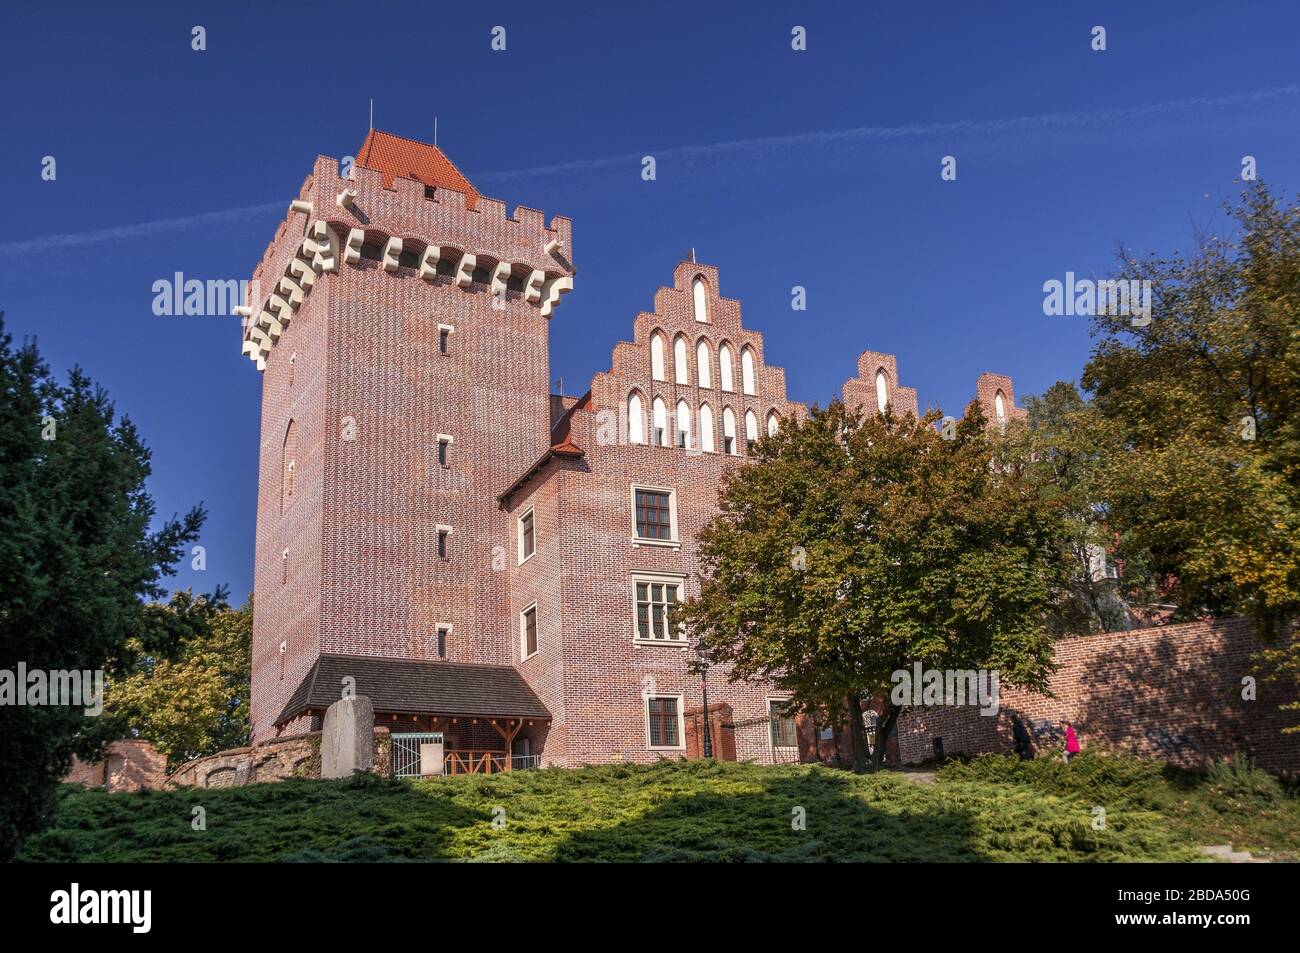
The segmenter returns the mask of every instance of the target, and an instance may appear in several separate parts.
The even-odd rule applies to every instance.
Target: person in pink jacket
[[[1064,723],[1065,731],[1065,747],[1064,760],[1067,764],[1080,750],[1080,744],[1076,733],[1072,724],[1068,721]]]

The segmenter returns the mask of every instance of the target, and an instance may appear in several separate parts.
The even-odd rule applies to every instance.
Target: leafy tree
[[[978,404],[972,403],[951,441],[936,432],[937,411],[918,419],[888,413],[865,416],[837,401],[803,421],[790,419],[775,436],[759,441],[750,464],[734,470],[720,492],[720,512],[698,537],[703,571],[699,596],[685,604],[679,615],[712,661],[731,663],[731,679],[766,678],[790,693],[797,711],[841,710],[847,698],[856,771],[867,767],[860,699],[882,694],[886,700],[877,735],[885,740],[902,710],[889,699],[892,674],[918,663],[933,669],[992,669],[1008,684],[1043,688],[1051,665],[1051,640],[1043,621],[1066,578],[1060,507],[1043,495],[1015,445],[987,428]],[[885,746],[875,747],[874,765],[879,767]]]
[[[1094,409],[1121,449],[1107,459],[1098,496],[1107,503],[1107,523],[1118,535],[1118,555],[1141,565],[1161,584],[1179,619],[1228,614],[1246,615],[1270,638],[1288,631],[1300,614],[1300,329],[1300,205],[1284,207],[1262,185],[1248,190],[1241,205],[1231,211],[1235,225],[1222,236],[1203,237],[1195,255],[1161,260],[1125,257],[1122,277],[1152,282],[1151,320],[1144,325],[1121,315],[1099,315],[1093,323],[1100,338],[1081,381],[1094,396]]]
[[[109,678],[129,656],[128,642],[134,640],[141,652],[167,653],[179,642],[189,621],[183,617],[162,618],[148,611],[141,598],[158,600],[164,593],[161,583],[198,535],[206,514],[198,506],[182,517],[155,522],[155,507],[144,486],[150,471],[150,455],[129,419],[118,419],[106,393],[75,368],[64,385],[54,380],[32,344],[15,349],[0,316],[0,668],[15,672],[20,661],[30,670],[106,670]],[[5,782],[0,788],[0,857],[11,857],[22,837],[46,823],[57,784],[69,768],[73,754],[92,759],[117,729],[110,719],[85,716],[83,707],[62,705],[0,705],[0,764],[4,764]]]
[[[248,743],[252,618],[251,600],[240,609],[194,597],[188,592],[177,592],[167,606],[150,606],[153,611],[178,612],[203,622],[174,658],[133,651],[136,661],[134,669],[108,686],[108,710],[125,721],[131,734],[146,739],[167,756],[172,767],[191,759]]]

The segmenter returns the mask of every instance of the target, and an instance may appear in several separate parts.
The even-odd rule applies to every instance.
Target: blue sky
[[[1256,156],[1260,177],[1290,196],[1300,182],[1300,79],[1294,47],[1300,7],[1291,2],[776,4],[510,4],[333,3],[175,3],[9,5],[0,15],[3,36],[0,174],[8,192],[0,244],[0,307],[14,336],[34,335],[58,372],[80,363],[139,425],[155,454],[151,487],[163,515],[206,503],[207,572],[182,571],[175,583],[205,589],[224,581],[239,600],[251,589],[260,376],[239,353],[237,318],[154,316],[152,282],[178,271],[195,278],[247,278],[316,155],[353,155],[365,135],[372,96],[377,128],[425,139],[439,116],[439,142],[483,193],[573,218],[577,282],[551,323],[551,374],[580,394],[689,247],[721,270],[721,293],[742,300],[745,325],[765,333],[767,360],[786,367],[791,398],[826,403],[865,347],[898,354],[901,379],[927,402],[958,412],[984,370],[1011,374],[1020,397],[1077,376],[1091,345],[1085,318],[1043,316],[1043,281],[1108,272],[1121,242],[1139,252],[1187,250],[1196,231],[1221,229],[1244,154]],[[657,181],[641,181],[640,156],[657,156]],[[807,287],[808,310],[790,310],[791,286]],[[940,181],[942,156],[957,157],[957,181]],[[806,26],[808,51],[791,51],[792,26]],[[1092,26],[1107,28],[1107,51],[1090,50]],[[506,52],[490,50],[492,26],[506,27]],[[191,50],[192,26],[207,28],[207,51]],[[45,155],[57,158],[57,180],[41,181]]]

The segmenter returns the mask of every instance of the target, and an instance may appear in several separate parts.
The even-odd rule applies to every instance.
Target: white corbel
[[[436,245],[428,245],[421,256],[420,265],[420,278],[431,282],[435,280],[437,273],[437,265],[441,255],[441,248]]]
[[[555,305],[558,301],[561,295],[572,290],[573,285],[571,276],[564,276],[550,279],[543,284],[542,289],[541,314],[545,317],[549,317]]]
[[[475,268],[477,260],[476,255],[469,253],[465,253],[461,257],[457,267],[455,281],[457,285],[462,288],[469,288],[472,282],[472,274]]]
[[[309,201],[299,199],[291,202],[290,211],[296,213],[302,213],[311,216],[313,209],[313,203]]]
[[[348,234],[346,249],[344,253],[344,262],[351,264],[357,264],[361,258],[361,250],[365,237],[364,231],[358,228],[352,228]]]
[[[498,263],[493,272],[491,280],[491,292],[493,296],[500,297],[504,296],[507,289],[507,282],[510,276],[511,270],[511,263],[507,261],[502,261]]]
[[[541,297],[541,290],[545,277],[545,273],[541,270],[533,269],[525,282],[524,291],[524,297],[526,302],[531,303],[537,303]]]
[[[286,269],[288,273],[299,285],[302,289],[304,296],[312,289],[316,275],[309,260],[305,261],[300,258],[293,258]]]
[[[544,250],[547,255],[553,255],[558,249],[563,247],[563,241],[553,236],[544,244]]]
[[[346,208],[351,208],[355,200],[357,194],[356,190],[350,188],[346,188],[339,193],[336,199],[336,204],[341,207]]]
[[[382,261],[382,266],[385,271],[393,272],[396,271],[400,263],[400,257],[403,247],[403,239],[396,237],[390,237],[385,248]]]
[[[296,312],[303,302],[304,294],[302,287],[289,276],[285,275],[280,280],[277,286],[278,291],[288,302],[291,308]]]

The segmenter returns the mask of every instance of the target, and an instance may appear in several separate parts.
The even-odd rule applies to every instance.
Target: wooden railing
[[[510,760],[507,751],[463,749],[445,752],[444,773],[450,775],[476,773],[494,773],[509,770]]]

